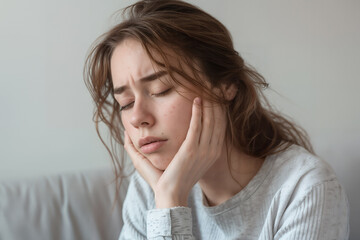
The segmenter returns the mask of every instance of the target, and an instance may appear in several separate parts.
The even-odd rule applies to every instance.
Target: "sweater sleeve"
[[[147,233],[148,239],[152,240],[163,239],[194,239],[192,232],[192,222],[191,209],[187,207],[176,207],[172,208],[162,209],[157,209],[149,210],[147,216]]]
[[[154,209],[155,204],[154,202],[152,189],[150,187],[136,172],[132,178],[129,185],[128,190],[123,206],[123,221],[124,223],[120,235],[119,240],[126,240],[130,239],[143,240],[148,239],[153,240],[162,239],[160,240],[169,239],[194,239],[192,233],[192,220],[191,209],[187,207],[179,207],[160,209]]]
[[[349,238],[349,221],[348,217],[349,213],[349,208],[346,195],[337,180],[322,183],[315,186],[306,194],[304,198],[294,210],[283,222],[280,228],[276,233],[274,237],[275,240],[285,240],[289,239],[296,240],[344,240]]]

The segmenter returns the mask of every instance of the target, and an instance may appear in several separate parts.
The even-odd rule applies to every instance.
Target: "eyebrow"
[[[138,80],[141,82],[148,82],[153,81],[167,74],[167,71],[160,71],[156,72],[147,76],[143,77]],[[125,91],[128,87],[126,86],[122,86],[118,87],[115,87],[114,90],[114,94],[120,94]]]

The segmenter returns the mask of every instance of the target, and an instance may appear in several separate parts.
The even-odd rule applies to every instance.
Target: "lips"
[[[164,139],[155,137],[148,136],[150,137],[141,138],[138,143],[138,145],[140,148],[141,152],[145,153],[143,154],[148,154],[152,153],[156,151],[164,145],[167,140],[168,139]]]

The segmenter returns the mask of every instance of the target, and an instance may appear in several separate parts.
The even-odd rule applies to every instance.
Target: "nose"
[[[155,119],[153,114],[152,111],[152,107],[144,101],[140,100],[135,101],[134,106],[133,106],[131,115],[130,122],[135,128],[145,127],[149,127],[153,125],[155,123]]]

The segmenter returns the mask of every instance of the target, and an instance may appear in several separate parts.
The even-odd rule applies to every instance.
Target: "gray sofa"
[[[119,201],[114,204],[115,189],[113,181],[113,174],[111,170],[98,170],[68,174],[62,174],[55,176],[37,178],[11,181],[4,181],[0,182],[0,240],[61,240],[117,240],[122,226],[121,207],[123,201],[126,194],[128,179],[124,179],[120,192]]]

